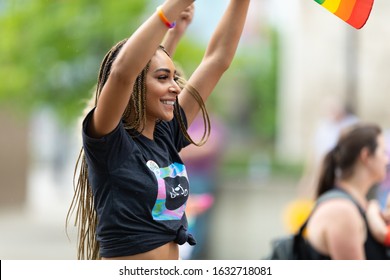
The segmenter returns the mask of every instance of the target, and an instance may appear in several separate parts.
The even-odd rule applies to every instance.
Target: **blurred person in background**
[[[290,232],[296,232],[307,218],[314,204],[316,188],[315,187],[317,183],[320,172],[322,162],[326,154],[333,149],[337,142],[340,135],[343,130],[357,123],[360,119],[344,104],[332,96],[324,101],[324,107],[325,111],[324,116],[318,123],[315,130],[312,143],[308,149],[308,155],[302,176],[298,183],[297,198],[286,206],[284,213],[284,222]]]
[[[77,165],[80,169],[74,198],[68,216],[76,209],[76,222],[79,228],[78,259],[179,259],[179,246],[187,242],[193,246],[196,242],[192,235],[188,232],[185,208],[189,193],[189,185],[186,169],[179,155],[180,150],[191,143],[196,144],[186,131],[201,109],[206,123],[210,124],[204,103],[233,60],[244,26],[250,0],[230,0],[228,5],[207,47],[203,60],[185,84],[176,73],[176,68],[167,52],[160,45],[168,30],[179,24],[181,13],[195,1],[191,0],[168,0],[127,39],[120,42],[109,51],[102,62],[96,92],[95,106],[85,118],[83,124],[83,147]],[[207,125],[202,142],[206,140],[209,130]]]
[[[359,119],[346,105],[334,98],[328,98],[325,103],[325,116],[320,120],[316,126],[311,149],[309,149],[309,157],[305,167],[304,174],[299,185],[299,195],[313,200],[315,196],[315,189],[316,181],[318,177],[323,159],[328,152],[331,151],[336,144],[342,131],[346,128],[357,123]]]
[[[307,226],[307,244],[312,259],[354,259],[358,260],[369,259],[389,259],[388,252],[390,244],[389,210],[381,212],[378,201],[366,199],[368,192],[374,185],[384,180],[389,159],[383,134],[379,126],[372,124],[357,124],[345,130],[334,147],[325,156],[319,179],[316,196],[317,199],[335,191],[344,193],[347,197],[329,199],[319,204],[314,210],[309,219]]]
[[[384,210],[388,207],[390,207],[389,203],[390,203],[388,199],[390,194],[390,176],[389,169],[390,171],[390,166],[388,166],[386,178],[375,187],[375,192],[371,194],[373,195],[370,197],[374,197],[378,199],[380,207]],[[390,130],[386,129],[385,131],[384,129],[384,134],[387,147],[390,147]],[[388,149],[388,155],[390,158],[390,149]]]
[[[219,180],[219,170],[221,162],[221,158],[225,147],[224,143],[225,127],[220,119],[213,114],[210,114],[210,135],[208,141],[203,146],[199,147],[191,145],[183,149],[180,153],[182,159],[186,166],[191,184],[191,193],[188,200],[186,213],[189,225],[189,230],[197,239],[197,246],[190,247],[186,245],[181,248],[181,255],[183,259],[209,259],[208,245],[211,225],[211,212],[215,197],[215,193]],[[194,139],[198,139],[202,136],[204,124],[202,116],[199,114],[191,125],[188,130],[189,135]]]

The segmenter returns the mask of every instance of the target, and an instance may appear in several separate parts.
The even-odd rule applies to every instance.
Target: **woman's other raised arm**
[[[247,14],[249,8],[250,0],[231,0],[215,30],[207,47],[205,54],[201,63],[188,80],[188,83],[198,91],[204,102],[208,97],[214,89],[224,72],[228,69],[235,55],[244,26]],[[188,125],[190,125],[198,113],[200,108],[198,104],[188,91],[185,88],[179,96],[179,102],[186,114]]]
[[[180,14],[180,15],[177,19],[175,28],[169,30],[164,39],[163,45],[165,49],[170,55],[172,58],[181,39],[185,33],[192,21],[194,16],[195,5],[193,4],[189,6]]]

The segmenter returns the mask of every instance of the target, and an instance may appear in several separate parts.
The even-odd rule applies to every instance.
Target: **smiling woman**
[[[146,105],[147,103],[146,112],[147,120],[145,120],[151,124],[146,124],[144,128],[153,128],[154,124],[157,120],[169,121],[172,120],[174,111],[174,106],[176,102],[178,94],[180,93],[181,89],[177,83],[177,79],[178,79],[174,64],[168,54],[161,48],[154,54],[149,67],[149,71],[146,77],[146,88],[148,89],[148,93],[146,97]],[[153,139],[153,130],[145,131],[149,138]]]
[[[182,148],[194,142],[187,133],[187,129],[201,109],[204,117],[205,130],[204,137],[208,135],[208,118],[204,103],[233,60],[245,22],[250,0],[230,0],[225,12],[211,39],[201,63],[186,83],[179,76],[168,52],[160,44],[169,29],[166,44],[172,50],[192,20],[194,11],[193,0],[168,0],[127,39],[120,42],[109,51],[103,60],[99,75],[94,108],[85,117],[82,130],[83,146],[76,168],[80,167],[75,194],[68,217],[76,207],[76,219],[79,229],[79,246],[78,259],[179,259],[179,245],[186,243],[193,245],[197,242],[188,231],[185,209],[190,187],[186,169],[179,155]]]

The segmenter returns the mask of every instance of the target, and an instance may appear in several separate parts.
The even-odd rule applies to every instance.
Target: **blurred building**
[[[363,29],[357,30],[347,24],[313,1],[303,0],[294,0],[286,1],[274,1],[278,9],[283,11],[275,22],[278,26],[281,41],[279,89],[279,109],[277,150],[280,157],[284,160],[293,163],[301,162],[307,151],[317,124],[322,117],[324,100],[330,97],[335,98],[352,109],[356,115],[364,121],[377,122],[385,128],[390,126],[390,112],[386,98],[390,87],[390,81],[387,76],[390,70],[390,30],[387,26],[387,16],[390,11],[390,2],[384,1],[375,1],[370,17]]]
[[[28,153],[28,144],[29,140],[28,135],[28,125],[20,118],[14,116],[12,110],[3,106],[0,108],[0,126],[2,130],[2,137],[0,137],[0,177],[1,181],[0,186],[0,208],[18,205],[19,206],[25,202],[27,196],[27,192],[26,188],[29,156]]]

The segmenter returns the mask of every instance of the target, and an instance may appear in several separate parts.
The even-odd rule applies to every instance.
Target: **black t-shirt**
[[[189,242],[192,246],[196,242],[187,231],[187,221],[185,213],[185,208],[189,193],[189,183],[185,167],[178,154],[181,149],[189,144],[180,130],[178,122],[175,117],[171,122],[161,122],[156,125],[153,141],[142,135],[131,136],[122,123],[110,134],[98,139],[87,136],[86,129],[93,112],[93,109],[85,119],[83,125],[83,143],[88,169],[88,176],[94,197],[94,205],[98,215],[97,238],[100,245],[100,256],[105,257],[114,257],[132,255],[149,251],[172,241],[182,244]]]

